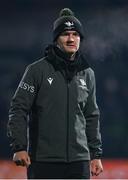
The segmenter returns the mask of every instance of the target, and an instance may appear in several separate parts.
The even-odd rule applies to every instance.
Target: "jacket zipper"
[[[67,153],[67,162],[69,162],[69,87],[70,83],[69,85],[69,80],[67,80],[67,149],[66,147]]]

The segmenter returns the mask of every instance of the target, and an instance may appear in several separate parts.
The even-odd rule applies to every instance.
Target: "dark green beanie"
[[[53,41],[55,42],[60,34],[65,31],[68,30],[73,30],[77,31],[80,35],[81,40],[83,40],[84,36],[82,25],[80,21],[75,17],[73,12],[68,8],[65,8],[61,10],[59,16],[59,18],[54,22],[53,33]]]

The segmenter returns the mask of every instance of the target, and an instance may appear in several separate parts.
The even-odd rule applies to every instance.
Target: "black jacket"
[[[100,158],[102,153],[101,144],[101,139],[99,129],[99,110],[96,103],[95,84],[95,80],[94,73],[80,53],[78,52],[74,61],[70,61],[66,55],[58,48],[54,46],[50,46],[47,50],[44,58],[28,66],[12,100],[9,114],[8,131],[8,135],[10,138],[13,151],[27,150],[27,146],[29,146],[29,152],[32,159],[38,161],[51,161],[58,162],[56,161],[68,162],[82,160],[88,160],[91,158]]]

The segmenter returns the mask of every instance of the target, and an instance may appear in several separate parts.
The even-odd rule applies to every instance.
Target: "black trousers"
[[[90,179],[90,166],[89,161],[79,161],[77,162],[66,163],[60,162],[32,162],[32,163],[29,167],[27,171],[28,179]]]

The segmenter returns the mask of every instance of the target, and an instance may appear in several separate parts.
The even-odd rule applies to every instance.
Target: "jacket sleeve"
[[[102,146],[100,130],[100,121],[99,123],[100,114],[99,109],[96,102],[96,91],[95,76],[93,70],[91,70],[90,73],[89,81],[90,91],[87,101],[87,105],[86,103],[84,110],[84,114],[86,121],[86,132],[88,144],[91,159],[97,159],[101,157],[102,153]]]
[[[21,81],[12,99],[9,111],[9,120],[7,126],[7,134],[10,140],[10,144],[12,148],[12,151],[15,152],[23,150],[27,150],[27,123],[28,115],[31,109],[31,107],[33,103],[36,92],[37,87],[35,77],[34,77],[35,75],[30,65],[26,69]]]

